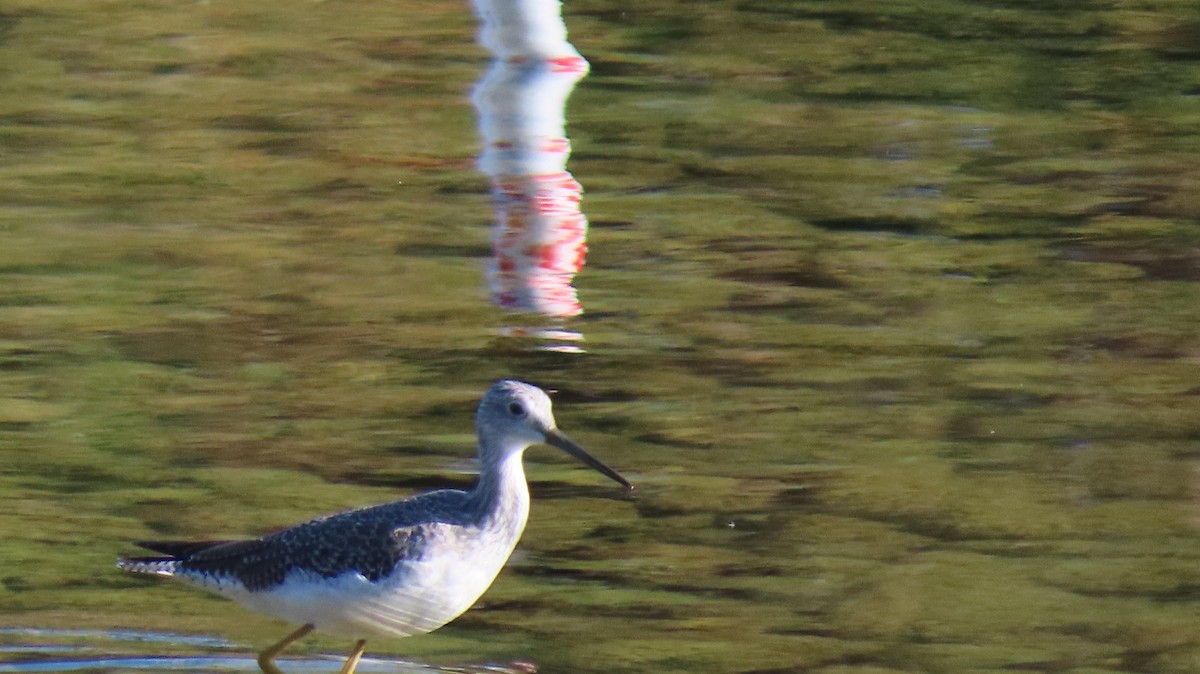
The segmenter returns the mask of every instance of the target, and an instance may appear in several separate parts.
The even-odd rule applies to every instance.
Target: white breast
[[[359,639],[371,635],[409,636],[435,630],[466,611],[490,586],[510,556],[521,532],[454,528],[431,534],[421,559],[402,561],[392,573],[376,582],[371,582],[360,574],[351,572],[327,579],[307,571],[292,571],[281,584],[266,591],[249,592],[239,585],[209,586],[251,609],[298,624],[313,624],[318,630]]]

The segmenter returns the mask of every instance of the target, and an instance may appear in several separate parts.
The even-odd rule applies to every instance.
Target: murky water
[[[543,671],[600,672],[1193,672],[1200,666],[1200,124],[1200,11],[1195,4],[774,2],[568,3],[570,39],[592,66],[567,105],[571,173],[584,189],[580,206],[590,225],[586,266],[573,280],[584,314],[559,320],[506,313],[488,290],[496,184],[474,166],[482,147],[470,95],[490,64],[470,5],[444,2],[252,3],[10,3],[0,14],[0,619],[0,665],[6,670],[253,669],[252,654],[287,628],[191,588],[121,576],[112,561],[139,538],[246,536],[323,513],[471,480],[471,409],[490,380],[512,375],[555,388],[562,427],[639,485],[635,502],[549,449],[527,454],[534,509],[519,553],[478,607],[435,635],[371,643],[371,671],[529,661]],[[349,644],[319,636],[297,646],[289,671],[333,671]],[[189,638],[116,639],[121,634],[185,635]]]

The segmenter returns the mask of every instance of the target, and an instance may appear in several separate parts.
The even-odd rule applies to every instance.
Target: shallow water
[[[216,638],[165,632],[125,630],[10,629],[0,630],[0,638],[18,638],[32,642],[10,646],[0,646],[0,653],[20,655],[24,658],[0,663],[0,672],[39,672],[144,670],[191,671],[260,671],[254,655],[217,654],[239,648],[235,644]],[[488,664],[461,666],[437,666],[400,660],[367,657],[361,660],[356,671],[369,672],[452,672],[460,674],[520,674],[528,664],[519,662],[508,665]],[[147,655],[112,655],[129,642],[154,644],[160,647],[205,647],[210,654],[185,656]],[[340,665],[342,656],[281,658],[277,661],[288,671],[324,672]],[[67,645],[62,642],[77,642],[85,645]],[[29,654],[38,654],[38,658],[29,658]]]
[[[1200,669],[1200,199],[1200,11],[1193,3],[845,2],[568,3],[570,38],[592,66],[567,106],[573,172],[591,228],[586,266],[574,280],[584,314],[564,321],[508,313],[490,300],[486,277],[493,212],[470,93],[489,64],[468,4],[405,1],[386,3],[9,3],[0,25],[0,603],[0,663],[9,670],[58,669],[251,669],[250,656],[288,628],[190,588],[123,576],[111,564],[139,538],[247,536],[311,516],[471,480],[471,409],[490,380],[512,375],[554,388],[561,427],[639,486],[636,500],[544,447],[527,453],[534,509],[519,552],[478,607],[435,635],[372,643],[367,655],[433,665],[534,662],[541,671],[836,672],[1189,672]],[[349,644],[322,636],[299,643],[285,669],[331,671]],[[583,335],[578,349],[546,349],[538,329]],[[112,639],[95,634],[165,632],[200,639]]]

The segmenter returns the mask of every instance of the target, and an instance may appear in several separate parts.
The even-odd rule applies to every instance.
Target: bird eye
[[[519,403],[513,402],[508,405],[509,412],[515,416],[524,416],[526,412],[524,407]]]

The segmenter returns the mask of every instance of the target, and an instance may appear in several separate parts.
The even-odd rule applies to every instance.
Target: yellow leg
[[[306,624],[283,638],[277,643],[263,651],[258,656],[257,661],[260,667],[265,674],[284,674],[273,662],[274,658],[288,646],[313,631],[314,627],[312,624]]]
[[[340,673],[341,674],[354,674],[356,668],[365,650],[366,640],[357,641],[353,650],[348,657]]]

